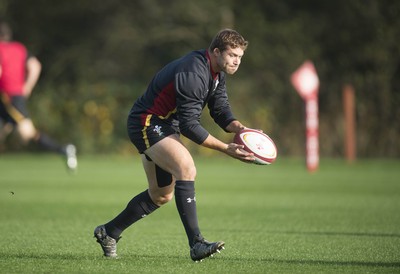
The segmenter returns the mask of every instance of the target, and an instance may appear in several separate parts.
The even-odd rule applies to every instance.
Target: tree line
[[[320,131],[320,149],[322,157],[341,157],[344,152],[344,130],[342,92],[344,85],[352,85],[356,92],[357,153],[360,157],[400,157],[400,46],[398,42],[400,35],[400,2],[387,0],[321,1],[314,0],[294,1],[253,0],[245,2],[237,0],[210,1],[114,0],[93,1],[89,0],[49,1],[3,0],[0,4],[0,16],[8,20],[13,27],[15,39],[24,42],[32,53],[42,61],[43,73],[30,101],[29,110],[37,125],[61,139],[73,139],[83,153],[106,152],[129,153],[133,151],[126,134],[126,118],[133,101],[143,92],[154,73],[168,62],[194,49],[206,48],[217,31],[223,28],[235,28],[250,42],[238,72],[227,80],[228,93],[236,116],[252,127],[261,128],[276,141],[281,155],[303,155],[305,147],[305,132],[304,103],[290,84],[290,76],[307,58],[314,62],[321,83],[319,93]],[[233,137],[216,129],[205,111],[203,121],[209,132],[226,141]],[[12,139],[1,150],[13,151],[21,148]]]

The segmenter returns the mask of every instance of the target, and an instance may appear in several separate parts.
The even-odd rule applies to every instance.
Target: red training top
[[[1,69],[0,82],[0,91],[10,96],[23,95],[23,86],[25,81],[26,73],[26,63],[28,54],[26,47],[22,44],[18,42],[8,42],[0,41],[0,65]]]

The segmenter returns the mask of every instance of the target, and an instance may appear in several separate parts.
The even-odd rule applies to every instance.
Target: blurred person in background
[[[123,231],[171,200],[175,196],[176,206],[187,236],[190,252],[190,256],[193,261],[199,261],[224,249],[224,241],[209,242],[201,234],[197,217],[195,186],[196,168],[192,156],[180,139],[180,133],[199,145],[221,152],[241,161],[251,163],[255,160],[254,155],[243,150],[243,146],[233,143],[228,144],[212,136],[200,123],[201,114],[206,104],[215,122],[226,132],[235,133],[246,127],[233,116],[228,99],[225,81],[225,75],[234,74],[238,69],[248,43],[238,32],[226,28],[217,34],[207,49],[193,51],[182,57],[168,64],[156,74],[143,95],[133,105],[128,118],[128,135],[140,154],[148,183],[148,188],[134,197],[120,214],[108,222],[95,228],[94,235],[107,257],[117,257],[117,243]]]
[[[14,129],[18,134],[24,144],[31,142],[38,144],[40,148],[65,156],[68,170],[75,171],[77,167],[76,148],[73,144],[61,145],[45,134],[37,130],[29,116],[27,108],[27,100],[30,96],[39,78],[41,71],[41,64],[35,56],[30,55],[26,48],[22,43],[12,40],[12,31],[8,23],[0,19],[0,118],[2,127],[0,129],[0,141],[5,139]]]

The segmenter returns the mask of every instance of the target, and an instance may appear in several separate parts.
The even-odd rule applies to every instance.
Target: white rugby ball
[[[274,142],[268,135],[257,130],[246,128],[235,134],[234,138],[234,142],[244,146],[244,150],[254,154],[255,158],[254,164],[267,165],[272,163],[276,160],[277,154],[277,149]]]

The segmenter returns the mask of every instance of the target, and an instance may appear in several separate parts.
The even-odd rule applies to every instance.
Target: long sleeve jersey
[[[235,119],[231,110],[226,91],[225,76],[224,72],[214,73],[211,68],[210,61],[207,50],[190,51],[190,53],[168,64],[157,73],[150,83],[146,91],[134,104],[130,112],[130,118],[139,119],[142,126],[147,126],[152,115],[156,115],[160,118],[165,120],[172,125],[179,125],[179,129],[182,134],[196,143],[201,144],[208,137],[209,133],[200,123],[201,113],[207,104],[211,116],[218,125],[226,131],[226,127]]]

